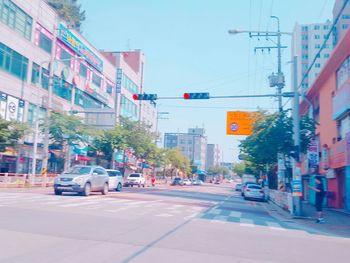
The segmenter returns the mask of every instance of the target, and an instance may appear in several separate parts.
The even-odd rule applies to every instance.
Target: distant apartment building
[[[350,6],[349,2],[348,2],[345,7],[345,8],[341,14],[334,30],[333,31],[333,46],[336,46],[338,42],[342,39],[350,25]],[[343,0],[336,0],[333,9],[333,20],[335,20],[335,19],[341,10],[342,7],[345,1]]]
[[[207,138],[204,133],[204,129],[200,128],[192,128],[188,129],[188,133],[165,133],[164,138],[164,148],[177,148],[186,156],[201,170],[205,170],[206,164],[207,142]]]
[[[220,150],[219,145],[215,144],[209,144],[207,145],[206,166],[206,170],[207,170],[211,167],[220,165]]]
[[[303,25],[296,24],[293,31],[292,56],[296,55],[298,58],[298,71],[297,75],[298,79],[298,83],[300,83],[307,72],[313,60],[317,56],[317,59],[304,81],[303,80],[302,86],[303,90],[308,90],[312,84],[319,74],[322,68],[330,56],[333,48],[332,35],[330,35],[325,47],[321,53],[317,54],[319,51],[325,39],[327,39],[327,35],[331,29],[332,22],[328,20],[324,23],[306,24],[301,24]]]
[[[221,166],[225,167],[230,170],[233,169],[234,164],[230,162],[221,162],[220,165]]]

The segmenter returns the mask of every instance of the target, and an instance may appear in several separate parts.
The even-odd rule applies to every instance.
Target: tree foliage
[[[293,121],[291,117],[288,113],[288,111],[284,111],[279,113],[268,114],[264,112],[261,113],[254,125],[253,134],[247,137],[240,145],[241,151],[250,167],[249,168],[254,172],[265,170],[267,165],[272,168],[277,162],[277,154],[280,153],[286,156],[291,156],[293,149],[295,151],[293,137]],[[307,117],[303,117],[300,122],[301,144],[301,152],[305,153],[312,138],[313,138],[315,130],[315,123]]]
[[[76,0],[48,0],[48,4],[56,10],[60,17],[62,19],[66,21],[70,27],[72,27],[78,31],[80,32],[82,23],[86,18],[85,15],[85,11],[81,11],[81,5],[77,3],[79,2]]]
[[[224,175],[224,176],[229,174],[229,169],[226,167],[217,165],[215,166],[209,167],[208,172],[209,174],[220,175]]]
[[[21,123],[20,123],[13,121],[9,121],[5,120],[0,117],[0,152],[4,151],[6,147],[13,147],[17,144],[18,140],[22,138],[24,134],[27,129],[27,126]]]

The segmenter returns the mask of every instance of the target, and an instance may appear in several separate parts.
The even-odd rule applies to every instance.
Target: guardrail
[[[41,187],[52,187],[54,182],[54,178],[58,175],[57,174],[37,175],[34,176],[30,174],[26,174],[6,173],[0,173],[0,188],[20,188]]]

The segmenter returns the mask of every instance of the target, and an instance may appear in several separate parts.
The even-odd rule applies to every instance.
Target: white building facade
[[[215,144],[209,144],[207,145],[206,164],[206,170],[207,170],[211,167],[217,166],[220,165],[220,158],[221,158],[219,145]]]
[[[54,111],[69,113],[73,111],[80,112],[92,109],[115,108],[115,84],[116,68],[95,48],[82,36],[77,32],[67,28],[64,21],[60,21],[56,13],[44,0],[0,0],[0,90],[1,94],[0,107],[0,116],[5,119],[25,122],[32,128],[37,118],[44,119],[49,106]],[[16,150],[8,148],[4,153],[0,153],[0,172],[11,172],[28,173],[30,169],[33,157],[33,134],[29,134],[19,145]],[[44,157],[42,136],[39,136],[38,152],[36,157],[37,161],[37,173],[41,171],[41,162]],[[50,79],[50,68],[51,68],[52,83]],[[52,67],[48,67],[51,61]]]

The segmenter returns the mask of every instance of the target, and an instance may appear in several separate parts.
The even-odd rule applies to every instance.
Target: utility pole
[[[292,211],[295,216],[299,216],[303,215],[300,194],[302,193],[301,184],[300,160],[300,126],[299,103],[299,96],[297,78],[297,67],[298,57],[294,55],[293,60],[293,90],[294,94],[293,107],[293,127],[294,131],[293,131],[295,151],[293,170],[293,186],[299,185],[299,193],[293,193],[293,207]],[[295,190],[297,189],[292,189]]]

